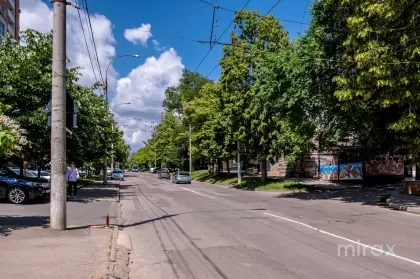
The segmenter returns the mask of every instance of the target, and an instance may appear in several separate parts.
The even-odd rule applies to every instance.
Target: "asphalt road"
[[[242,191],[205,183],[194,182],[190,185],[172,184],[170,180],[158,180],[156,174],[142,173],[130,173],[123,184],[121,192],[122,215],[124,222],[122,231],[130,236],[133,249],[130,256],[130,278],[324,278],[420,278],[420,216],[394,211],[376,206],[366,205],[350,196],[338,199],[333,196],[306,194],[280,195],[276,193]]]

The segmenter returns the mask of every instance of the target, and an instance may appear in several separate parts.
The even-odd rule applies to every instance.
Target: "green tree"
[[[286,32],[278,21],[272,16],[263,16],[257,12],[244,11],[235,15],[235,24],[239,26],[239,31],[231,33],[232,45],[224,47],[224,55],[220,63],[222,68],[220,80],[223,92],[224,115],[228,121],[227,126],[227,134],[225,141],[225,146],[234,146],[236,141],[241,142],[245,149],[246,153],[253,155],[259,159],[261,164],[262,181],[267,179],[267,160],[278,156],[280,151],[276,146],[278,142],[275,137],[277,133],[276,128],[280,122],[275,117],[275,105],[272,101],[276,99],[279,92],[263,91],[260,85],[270,81],[264,81],[266,72],[264,68],[264,64],[268,56],[290,47]]]
[[[198,96],[197,96],[185,105],[185,109],[187,117],[187,121],[192,125],[192,153],[194,157],[208,159],[211,161],[220,163],[220,159],[229,158],[230,154],[226,151],[224,142],[226,133],[226,123],[222,117],[223,110],[222,95],[222,91],[220,83],[207,83],[202,87]]]
[[[0,102],[9,106],[4,112],[7,116],[16,121],[25,129],[27,138],[30,143],[23,148],[22,153],[29,155],[32,160],[40,161],[50,157],[50,130],[48,126],[44,108],[48,103],[51,96],[52,34],[43,34],[33,30],[26,30],[21,35],[26,44],[12,46],[10,35],[0,45]],[[72,96],[79,108],[78,127],[70,130],[67,144],[69,160],[77,161],[79,165],[84,162],[97,164],[105,155],[105,145],[109,151],[112,141],[116,144],[122,139],[121,134],[112,134],[112,123],[113,119],[104,99],[94,93],[95,87],[84,87],[77,84],[80,74],[77,68],[67,69],[67,89]]]
[[[368,130],[371,137],[380,148],[385,151],[392,151],[397,147],[402,151],[407,150],[413,157],[416,162],[420,162],[420,152],[418,135],[420,131],[419,116],[417,112],[420,105],[420,98],[418,97],[420,72],[418,66],[420,55],[420,37],[418,36],[417,25],[420,9],[416,2],[407,0],[381,2],[370,0],[349,1],[342,0],[342,5],[350,6],[351,14],[347,20],[349,30],[347,38],[344,43],[345,51],[342,57],[347,66],[345,71],[337,73],[335,81],[340,85],[335,95],[345,104],[356,103],[370,111],[374,122]]]
[[[185,69],[182,74],[182,79],[181,77],[180,84],[176,87],[168,87],[165,91],[165,98],[163,102],[163,106],[166,110],[170,111],[174,111],[179,114],[183,114],[184,108],[184,104],[189,101],[196,97],[199,93],[203,85],[204,85],[210,81],[199,73],[191,71]]]

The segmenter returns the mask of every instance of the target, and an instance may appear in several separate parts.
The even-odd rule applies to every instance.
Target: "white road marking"
[[[415,264],[420,266],[420,262],[407,258],[376,248],[369,245],[365,244],[337,235],[321,230],[317,228],[304,223],[300,222],[287,218],[264,212],[264,214],[281,219],[287,221],[298,224],[317,231],[324,234],[328,235],[332,237],[347,241],[348,242],[367,248],[380,253],[383,254],[394,257],[401,260]]]
[[[216,197],[209,196],[195,191],[184,187],[179,186],[181,187],[179,188],[181,188],[188,191],[192,192],[199,195],[205,196],[211,198],[216,199]]]

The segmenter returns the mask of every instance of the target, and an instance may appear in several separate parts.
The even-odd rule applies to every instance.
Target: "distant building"
[[[20,5],[20,0],[0,0],[0,42],[5,37],[8,32],[13,37],[19,42],[19,27]]]

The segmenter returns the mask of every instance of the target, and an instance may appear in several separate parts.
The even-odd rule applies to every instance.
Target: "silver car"
[[[115,169],[114,171],[113,169],[111,176],[111,180],[124,180],[124,175],[123,171],[119,169]]]
[[[191,184],[191,178],[189,174],[189,172],[183,171],[178,171],[173,175],[172,180],[172,182],[176,184],[178,183],[182,183]]]

